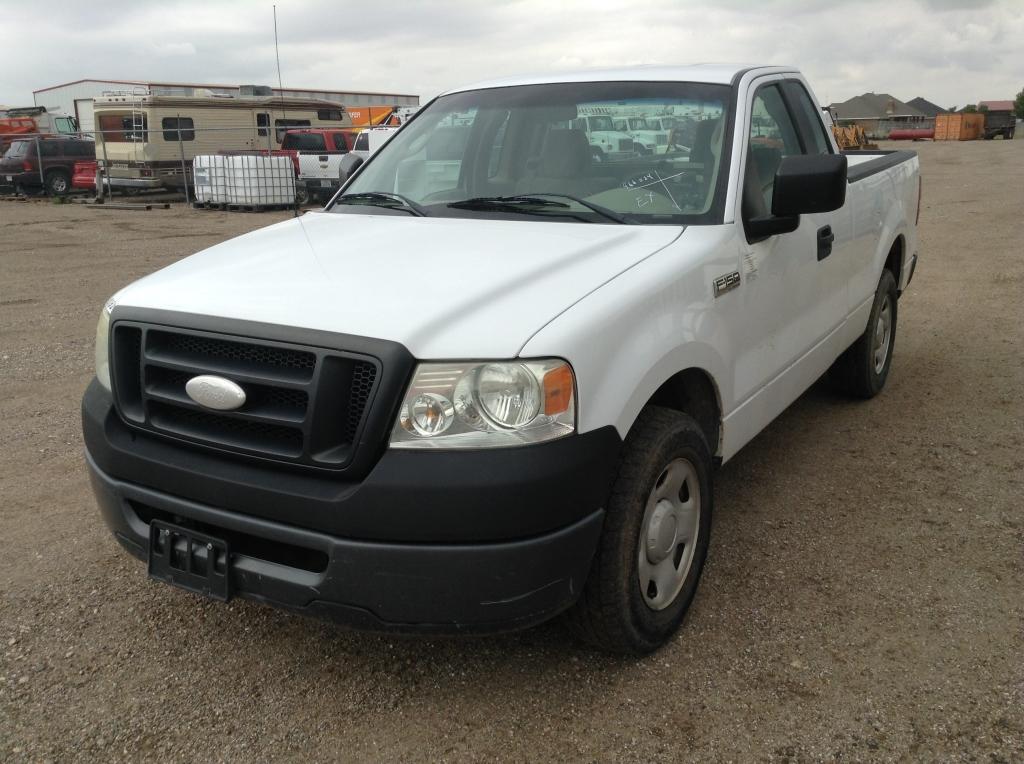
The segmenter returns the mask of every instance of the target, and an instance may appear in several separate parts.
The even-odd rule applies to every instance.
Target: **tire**
[[[886,382],[892,363],[897,325],[898,309],[898,296],[895,278],[887,268],[882,273],[876,292],[866,329],[859,339],[844,352],[830,370],[832,381],[839,390],[854,397],[869,399],[880,393]],[[888,305],[888,317],[884,316]]]
[[[301,207],[310,203],[310,195],[308,191],[305,187],[298,187],[297,185],[295,200],[296,204]]]
[[[64,170],[52,170],[45,175],[45,190],[48,196],[64,196],[71,190],[70,177]]]
[[[581,598],[566,615],[567,626],[584,641],[607,652],[640,655],[650,653],[667,642],[680,626],[695,594],[709,546],[712,512],[711,454],[702,431],[690,416],[665,408],[650,406],[643,411],[625,441],[617,475],[610,494],[601,538]],[[657,591],[656,577],[666,582],[662,592]]]

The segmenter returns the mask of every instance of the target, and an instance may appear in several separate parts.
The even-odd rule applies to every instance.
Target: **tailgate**
[[[298,157],[299,163],[299,178],[328,179],[339,180],[340,163],[345,154],[339,153],[300,153]]]

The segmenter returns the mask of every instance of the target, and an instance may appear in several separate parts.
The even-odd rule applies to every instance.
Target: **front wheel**
[[[664,644],[679,627],[695,595],[709,546],[712,509],[711,455],[705,437],[696,422],[688,415],[652,405],[643,411],[625,441],[618,474],[609,499],[601,540],[580,599],[566,617],[570,627],[584,640],[611,653],[647,654]]]
[[[876,396],[885,385],[891,365],[895,342],[898,306],[896,280],[887,268],[880,278],[866,329],[859,339],[838,358],[830,371],[831,379],[839,389],[853,396],[867,399]]]

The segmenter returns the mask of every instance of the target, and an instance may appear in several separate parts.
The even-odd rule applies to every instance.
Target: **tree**
[[[1017,117],[1024,120],[1024,88],[1017,95],[1014,102],[1014,110]]]
[[[983,104],[978,106],[978,111],[981,112],[987,112],[988,110],[988,106]]]
[[[961,110],[962,113],[975,113],[978,111],[975,104],[969,104],[964,106]]]

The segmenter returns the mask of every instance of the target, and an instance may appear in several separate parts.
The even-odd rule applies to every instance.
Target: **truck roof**
[[[714,84],[731,84],[738,75],[755,70],[760,73],[797,72],[798,68],[791,66],[780,66],[741,64],[701,63],[689,65],[650,65],[574,71],[509,77],[479,82],[463,87],[454,88],[443,94],[490,88],[537,84],[611,81],[651,81],[696,82]]]

